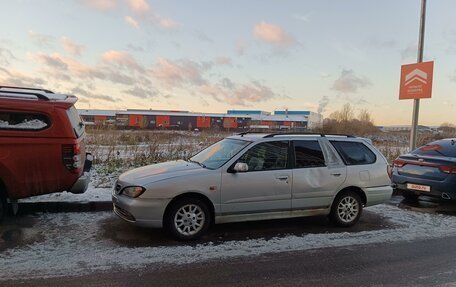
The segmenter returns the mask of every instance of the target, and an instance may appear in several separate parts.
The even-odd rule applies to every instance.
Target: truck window
[[[67,114],[68,116],[76,136],[78,138],[84,134],[85,128],[84,130],[84,125],[80,116],[78,112],[74,106],[71,107],[71,108],[67,110]]]

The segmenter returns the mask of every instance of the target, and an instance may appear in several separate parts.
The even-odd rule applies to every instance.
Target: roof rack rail
[[[8,89],[25,90],[38,91],[42,91],[46,93],[50,93],[53,94],[55,93],[51,91],[46,89],[36,88],[19,87],[17,86],[0,86],[0,89]]]
[[[49,101],[49,98],[43,94],[30,92],[26,92],[10,91],[2,91],[0,90],[0,97],[4,95],[1,95],[2,94],[14,94],[12,95],[7,95],[3,97],[14,97],[14,95],[23,95],[36,96],[38,99],[43,100]],[[17,98],[16,96],[15,98]]]
[[[269,134],[263,137],[264,138],[270,138],[275,136],[284,135],[313,135],[322,137],[331,136],[344,136],[348,138],[355,138],[355,136],[346,134],[326,134],[320,133],[302,132],[288,132],[286,133],[275,133]]]
[[[243,137],[244,135],[251,134],[265,134],[265,132],[261,132],[253,131],[248,130],[248,131],[243,132],[235,134],[240,136]]]

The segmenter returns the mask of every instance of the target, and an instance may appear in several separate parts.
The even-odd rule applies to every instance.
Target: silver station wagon
[[[228,137],[210,146],[189,159],[155,164],[131,170],[121,175],[115,185],[112,196],[115,213],[124,220],[142,226],[158,228],[165,227],[176,239],[187,240],[198,238],[207,231],[211,224],[320,215],[327,215],[335,225],[345,227],[354,225],[359,219],[364,207],[386,202],[391,196],[392,192],[389,166],[384,156],[366,139],[351,136],[308,134],[265,134],[243,133],[238,135]]]

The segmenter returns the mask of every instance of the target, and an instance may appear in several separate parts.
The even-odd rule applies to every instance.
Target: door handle
[[[330,174],[337,177],[341,176],[341,173],[335,172],[336,173],[332,173]]]
[[[276,179],[284,181],[282,180],[288,180],[289,177],[287,176],[279,176],[277,177],[276,178]]]

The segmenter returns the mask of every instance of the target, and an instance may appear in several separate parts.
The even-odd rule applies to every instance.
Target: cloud
[[[164,18],[157,14],[156,16],[159,18],[157,18],[159,26],[166,29],[173,29],[178,27],[179,25],[177,22],[172,19],[168,18]]]
[[[248,46],[247,42],[243,39],[239,39],[236,44],[236,50],[238,55],[240,56],[244,55],[246,50]]]
[[[258,82],[254,81],[254,82],[247,84],[242,85],[239,87],[234,89],[233,94],[227,97],[228,104],[237,105],[244,105],[249,102],[252,103],[256,103],[269,100],[277,96],[270,88],[265,86]]]
[[[62,40],[63,46],[66,51],[71,54],[75,56],[80,56],[85,48],[83,45],[78,44],[69,38],[67,37],[63,37]]]
[[[289,46],[295,43],[295,39],[287,33],[280,27],[276,25],[267,23],[264,21],[255,25],[253,29],[253,34],[256,38],[265,42],[271,44],[283,47]]]
[[[144,0],[127,0],[128,5],[130,9],[135,16],[134,18],[131,16],[127,16],[126,20],[128,24],[136,28],[140,26],[140,22],[160,27],[164,29],[174,29],[178,27],[179,23],[174,20],[170,18],[164,17],[158,13],[153,10],[148,3]]]
[[[48,48],[53,46],[55,42],[55,37],[48,35],[43,34],[35,32],[31,30],[28,33],[29,36],[34,43],[39,46],[42,47]]]
[[[32,54],[28,53],[29,57],[34,59],[49,67],[57,69],[64,71],[68,71],[68,65],[59,54],[55,53],[50,55],[44,53],[40,53]]]
[[[310,12],[306,14],[294,14],[293,17],[294,19],[304,22],[309,22],[311,17],[314,13],[312,12]]]
[[[134,18],[130,16],[126,16],[125,19],[125,20],[127,23],[128,24],[132,27],[136,29],[139,29],[139,24]]]
[[[224,56],[220,56],[215,59],[215,63],[218,65],[226,65],[230,66],[232,65],[232,61],[231,58]]]
[[[15,86],[36,87],[41,87],[45,85],[46,81],[40,77],[36,77],[30,76],[14,70],[8,70],[0,67],[0,82],[5,85]]]
[[[363,88],[368,87],[372,85],[370,81],[366,77],[362,76],[363,77],[358,77],[354,72],[353,70],[342,70],[340,77],[336,79],[331,89],[342,93],[355,93],[361,88]]]
[[[102,55],[102,57],[103,61],[121,68],[124,68],[131,71],[136,71],[141,73],[145,72],[145,69],[127,52],[111,50],[106,52]]]
[[[225,78],[221,85],[204,84],[199,86],[198,90],[200,93],[212,96],[215,100],[220,101],[226,102],[231,105],[244,106],[248,106],[257,103],[264,102],[280,96],[274,92],[268,87],[256,81],[253,81],[249,83],[239,85],[235,84],[230,80]]]
[[[50,54],[40,53],[32,54],[34,53],[28,53],[27,56],[32,59],[39,63],[43,64],[42,68],[45,74],[51,77],[58,79],[64,79],[68,80],[72,77],[76,77],[84,79],[104,79],[105,75],[97,69],[89,65],[84,64],[73,59],[65,57],[57,53]]]
[[[181,60],[175,61],[168,59],[163,58],[159,58],[158,62],[150,71],[151,75],[158,80],[163,84],[168,87],[180,87],[186,84],[202,84],[205,82],[202,77],[202,73],[205,69],[201,65],[195,62],[188,60]]]
[[[144,0],[128,0],[128,4],[131,10],[135,13],[141,14],[148,13],[150,10],[150,5]]]
[[[113,9],[117,6],[118,2],[117,0],[79,0],[80,3],[86,7],[102,11],[112,10]]]
[[[94,100],[92,99],[110,102],[116,102],[117,100],[116,98],[102,94],[94,93],[91,92],[78,86],[79,87],[75,87],[70,90],[70,94],[76,95],[78,97],[84,97],[84,99],[80,100],[83,102],[90,103],[90,100]]]
[[[0,47],[0,65],[4,66],[8,66],[10,64],[11,60],[17,60],[17,59],[10,50],[6,48]]]
[[[137,86],[132,87],[134,88],[128,89],[123,91],[123,93],[136,97],[143,99],[156,97],[158,95],[158,91],[155,89],[149,87],[145,88]]]
[[[208,36],[208,35],[201,31],[196,31],[194,35],[197,39],[201,41],[210,43],[214,43],[214,40]]]
[[[403,60],[410,59],[418,57],[417,56],[418,45],[415,43],[410,43],[406,48],[401,51],[401,57]]]

